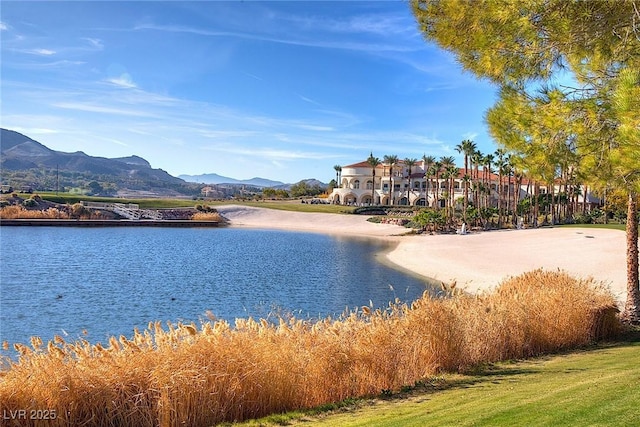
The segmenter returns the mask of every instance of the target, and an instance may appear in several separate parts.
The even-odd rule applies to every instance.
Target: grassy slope
[[[239,205],[257,207],[299,212],[337,213],[351,213],[356,208],[341,205],[319,204],[302,203],[298,200],[291,201],[260,201],[253,202],[249,201],[245,202],[228,201],[214,202],[202,202],[211,206],[235,204]]]
[[[142,208],[154,209],[169,208],[193,207],[197,204],[212,206],[235,204],[247,206],[261,207],[281,210],[303,212],[336,213],[351,213],[355,208],[346,206],[336,205],[315,204],[303,203],[299,200],[285,201],[237,201],[233,200],[217,201],[166,198],[158,199],[149,198],[139,199],[127,199],[111,197],[97,197],[65,193],[56,194],[52,192],[39,192],[38,194],[44,199],[52,202],[72,204],[82,201],[88,201],[112,203],[133,203],[137,204]],[[28,198],[32,195],[26,194],[20,194],[23,198]]]
[[[561,227],[585,228],[597,228],[612,229],[623,230],[623,232],[626,228],[625,224],[619,224],[612,223],[608,224],[573,224],[561,225]]]
[[[640,338],[637,334],[629,341],[595,349],[519,362],[493,365],[471,375],[448,375],[428,386],[410,393],[360,404],[342,413],[318,416],[290,413],[291,419],[284,416],[253,422],[246,425],[302,424],[312,426],[523,426],[585,426],[589,425],[608,426],[640,426],[640,411],[637,406],[640,401]]]

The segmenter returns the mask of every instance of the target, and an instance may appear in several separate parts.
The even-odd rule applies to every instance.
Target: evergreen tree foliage
[[[411,5],[419,26],[425,37],[453,54],[464,69],[497,85],[500,89],[498,103],[487,112],[487,122],[491,133],[501,146],[521,159],[530,177],[549,185],[552,191],[557,178],[578,173],[594,187],[609,185],[624,190],[628,197],[627,224],[627,301],[624,315],[629,321],[640,322],[640,291],[638,277],[638,230],[637,207],[640,190],[640,54],[640,3],[630,0],[473,0],[412,0]]]

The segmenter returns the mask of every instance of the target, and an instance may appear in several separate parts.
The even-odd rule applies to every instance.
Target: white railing
[[[154,220],[162,220],[163,218],[162,214],[156,210],[144,209],[140,209],[138,204],[107,203],[97,202],[81,202],[83,206],[89,209],[102,209],[110,211],[130,220],[139,220],[143,218],[146,218]]]

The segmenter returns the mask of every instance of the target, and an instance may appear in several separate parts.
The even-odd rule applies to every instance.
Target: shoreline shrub
[[[605,288],[591,280],[576,280],[565,273],[537,270],[504,281],[494,292],[473,296],[454,290],[448,298],[438,299],[426,294],[409,306],[396,302],[383,311],[366,307],[346,313],[337,319],[301,320],[294,317],[269,320],[236,319],[234,327],[224,320],[163,326],[157,321],[143,331],[136,330],[132,337],[112,337],[106,346],[80,341],[69,343],[58,337],[44,345],[34,336],[30,346],[15,344],[20,357],[17,361],[4,358],[0,367],[0,412],[49,408],[59,416],[47,425],[133,425],[146,426],[209,425],[255,418],[274,413],[317,406],[350,398],[377,394],[411,385],[442,372],[461,372],[480,364],[528,357],[581,346],[613,336],[620,328],[614,299]]]

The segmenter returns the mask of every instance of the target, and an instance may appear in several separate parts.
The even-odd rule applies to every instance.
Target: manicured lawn
[[[132,203],[137,204],[142,208],[156,209],[163,208],[169,208],[192,207],[199,203],[205,202],[188,199],[177,199],[165,198],[153,199],[149,198],[139,199],[129,199],[110,197],[98,197],[74,194],[64,193],[57,194],[46,192],[37,192],[45,200],[57,203],[68,204],[74,204],[82,201],[86,201],[110,203]],[[24,198],[28,198],[32,195],[26,194],[18,194]]]
[[[71,204],[79,203],[81,201],[87,201],[111,203],[133,203],[138,204],[141,208],[152,209],[170,208],[193,207],[198,204],[214,206],[234,204],[283,210],[301,212],[338,213],[351,213],[355,208],[339,205],[317,204],[303,203],[299,200],[238,201],[234,200],[214,201],[203,200],[181,199],[164,198],[152,199],[147,198],[141,199],[129,199],[110,197],[97,197],[66,193],[60,193],[57,195],[53,192],[39,192],[38,194],[44,199],[53,202]],[[23,198],[28,198],[32,195],[26,194],[20,194]]]
[[[599,228],[610,229],[625,230],[625,224],[568,224],[566,225],[561,225],[561,227],[586,228]]]
[[[640,426],[640,339],[637,333],[627,341],[563,355],[549,356],[533,360],[492,365],[470,375],[446,375],[412,391],[385,398],[359,402],[330,414],[293,414],[250,423],[245,425],[276,425],[343,426],[576,426]]]
[[[201,202],[211,206],[234,204],[247,206],[258,207],[282,210],[300,212],[336,213],[352,213],[355,208],[347,206],[324,204],[317,204],[303,203],[299,200],[284,201],[271,201],[249,202],[241,201],[243,202],[229,200],[231,201]]]

